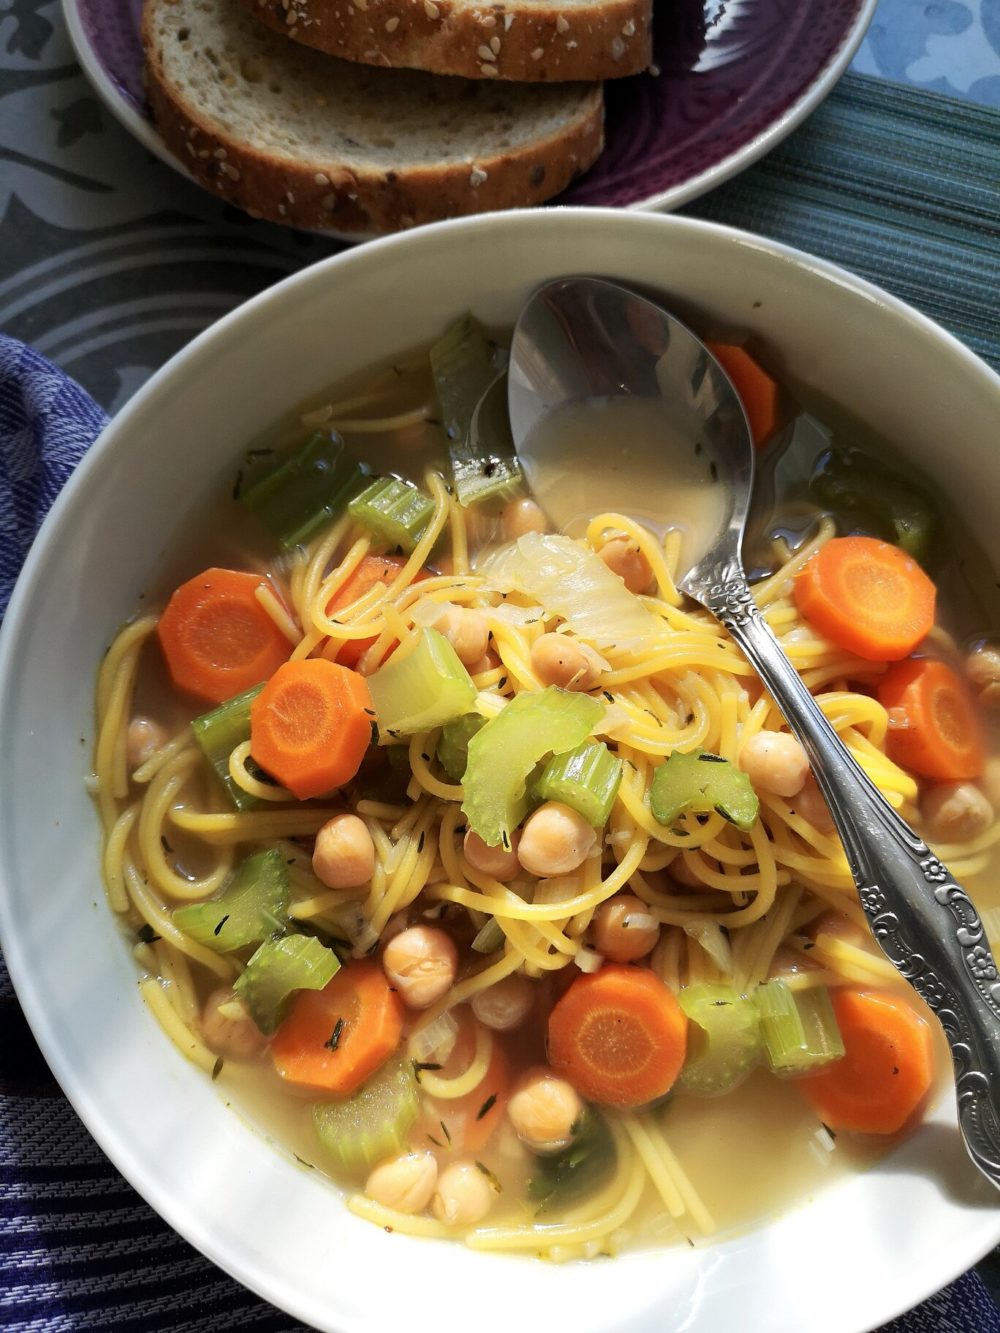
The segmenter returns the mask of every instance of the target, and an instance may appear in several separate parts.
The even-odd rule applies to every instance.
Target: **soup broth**
[[[696,502],[654,529],[649,514],[592,515],[613,506],[596,463],[606,412],[561,423],[573,492],[549,508],[572,517],[564,534],[516,479],[463,508],[451,481],[450,440],[425,350],[305,403],[247,449],[229,496],[210,498],[144,603],[157,608],[125,626],[101,671],[95,787],[105,831],[107,893],[143,973],[143,994],[170,1036],[279,1147],[343,1185],[353,1211],[386,1228],[563,1260],[615,1253],[624,1246],[701,1243],[808,1198],[840,1171],[865,1166],[912,1128],[947,1078],[947,1052],[934,1020],[878,952],[866,930],[841,849],[796,744],[722,630],[675,592],[674,574],[718,516],[712,490],[691,479]],[[974,894],[992,938],[997,930],[998,673],[990,675],[994,580],[953,521],[884,444],[826,405],[796,401],[786,388],[784,424],[767,445],[750,541],[759,599],[787,651],[858,761]],[[931,777],[893,759],[892,704],[878,701],[892,667],[837,644],[801,613],[793,581],[809,559],[854,532],[886,538],[895,513],[939,589],[935,625],[904,657],[949,671],[983,750],[975,772]],[[279,665],[226,690],[206,668],[186,679],[184,662],[215,632],[209,617],[174,632],[183,589],[210,592],[220,570],[251,578],[248,618],[263,614]],[[871,1002],[899,1021],[899,1062],[915,1058],[912,1104],[863,1124],[834,1124],[822,1078],[847,1067]],[[300,762],[268,769],[263,726],[280,731],[298,705],[289,693],[266,718],[270,695],[293,663],[329,665],[340,711],[315,779]],[[269,526],[268,487],[297,485],[283,462],[309,456],[314,488],[360,463],[339,501],[283,549]],[[377,469],[425,526],[365,505]],[[672,758],[703,754],[717,786],[696,786]]]

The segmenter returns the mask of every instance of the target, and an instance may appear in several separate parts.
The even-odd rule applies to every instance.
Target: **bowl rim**
[[[605,224],[635,230],[712,235],[722,242],[767,252],[776,259],[875,302],[902,317],[947,350],[1000,401],[1000,376],[948,331],[904,301],[839,266],[783,244],[735,228],[698,219],[603,208],[566,208],[486,214],[452,220],[375,240],[368,245],[333,255],[285,278],[233,310],[196,337],[164,364],[105,427],[61,491],[40,527],[19,575],[0,635],[0,737],[15,726],[4,685],[14,668],[18,641],[47,558],[47,548],[69,508],[83,502],[106,458],[130,432],[133,419],[144,414],[193,362],[208,361],[244,329],[294,299],[302,289],[345,269],[374,264],[385,251],[417,249],[444,233],[495,228],[556,230]],[[68,1100],[94,1140],[133,1187],[175,1230],[218,1266],[269,1302],[275,1299],[250,1270],[178,1211],[172,1196],[146,1176],[143,1162],[93,1099],[87,1083],[67,1072],[61,1043],[27,963],[16,920],[11,916],[5,860],[0,856],[0,941],[14,988],[35,1039]],[[883,1323],[943,1287],[1000,1241],[1000,1211],[983,1210],[969,1226],[965,1248],[940,1244],[900,1305],[898,1296],[874,1311],[878,1321]],[[307,1307],[282,1299],[282,1309],[308,1321]],[[349,1320],[343,1326],[345,1333],[355,1327]]]

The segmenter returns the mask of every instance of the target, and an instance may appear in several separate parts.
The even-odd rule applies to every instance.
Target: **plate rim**
[[[879,0],[860,0],[859,10],[845,30],[839,48],[801,94],[766,126],[740,147],[683,182],[619,207],[620,211],[669,212],[688,204],[747,169],[778,145],[825,100],[845,72],[861,44],[875,14]],[[95,54],[83,23],[79,0],[60,0],[60,6],[76,59],[103,104],[117,121],[158,159],[204,190],[180,158],[170,151],[151,119],[138,113],[109,76]],[[357,244],[373,238],[367,235],[324,232],[329,238]],[[551,203],[560,207],[611,207],[615,205],[563,203],[558,197]]]

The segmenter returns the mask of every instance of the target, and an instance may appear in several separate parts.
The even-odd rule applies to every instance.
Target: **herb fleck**
[[[345,1021],[343,1017],[338,1017],[330,1037],[324,1044],[324,1047],[334,1052],[338,1049],[343,1031],[345,1026]]]
[[[218,922],[213,931],[213,936],[218,937],[229,918],[229,914],[225,914]]]
[[[215,1081],[221,1073],[224,1065],[224,1060],[222,1056],[219,1056],[214,1063],[211,1075],[212,1081]]]
[[[478,1121],[484,1118],[493,1107],[497,1100],[497,1094],[493,1093],[487,1098],[477,1112],[476,1119]]]

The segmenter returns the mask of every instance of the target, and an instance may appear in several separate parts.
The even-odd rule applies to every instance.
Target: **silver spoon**
[[[702,485],[715,488],[717,522],[695,544],[679,588],[715,615],[754,668],[804,747],[842,841],[869,925],[883,952],[938,1016],[953,1052],[960,1127],[973,1162],[1000,1188],[1000,980],[976,908],[951,874],[879,793],[826,720],[755,605],[741,561],[741,548],[754,479],[754,452],[745,413],[730,380],[701,340],[659,306],[614,283],[588,277],[568,277],[545,285],[529,299],[514,330],[509,369],[509,408],[514,442],[534,493],[560,526],[578,517],[566,454],[591,416],[606,430],[614,425],[614,399],[645,400],[643,409],[657,412],[661,433],[638,438],[631,432],[603,440],[599,476],[602,508],[655,516],[679,460],[690,473],[695,458],[703,465]],[[592,476],[593,458],[583,458],[575,470]]]

